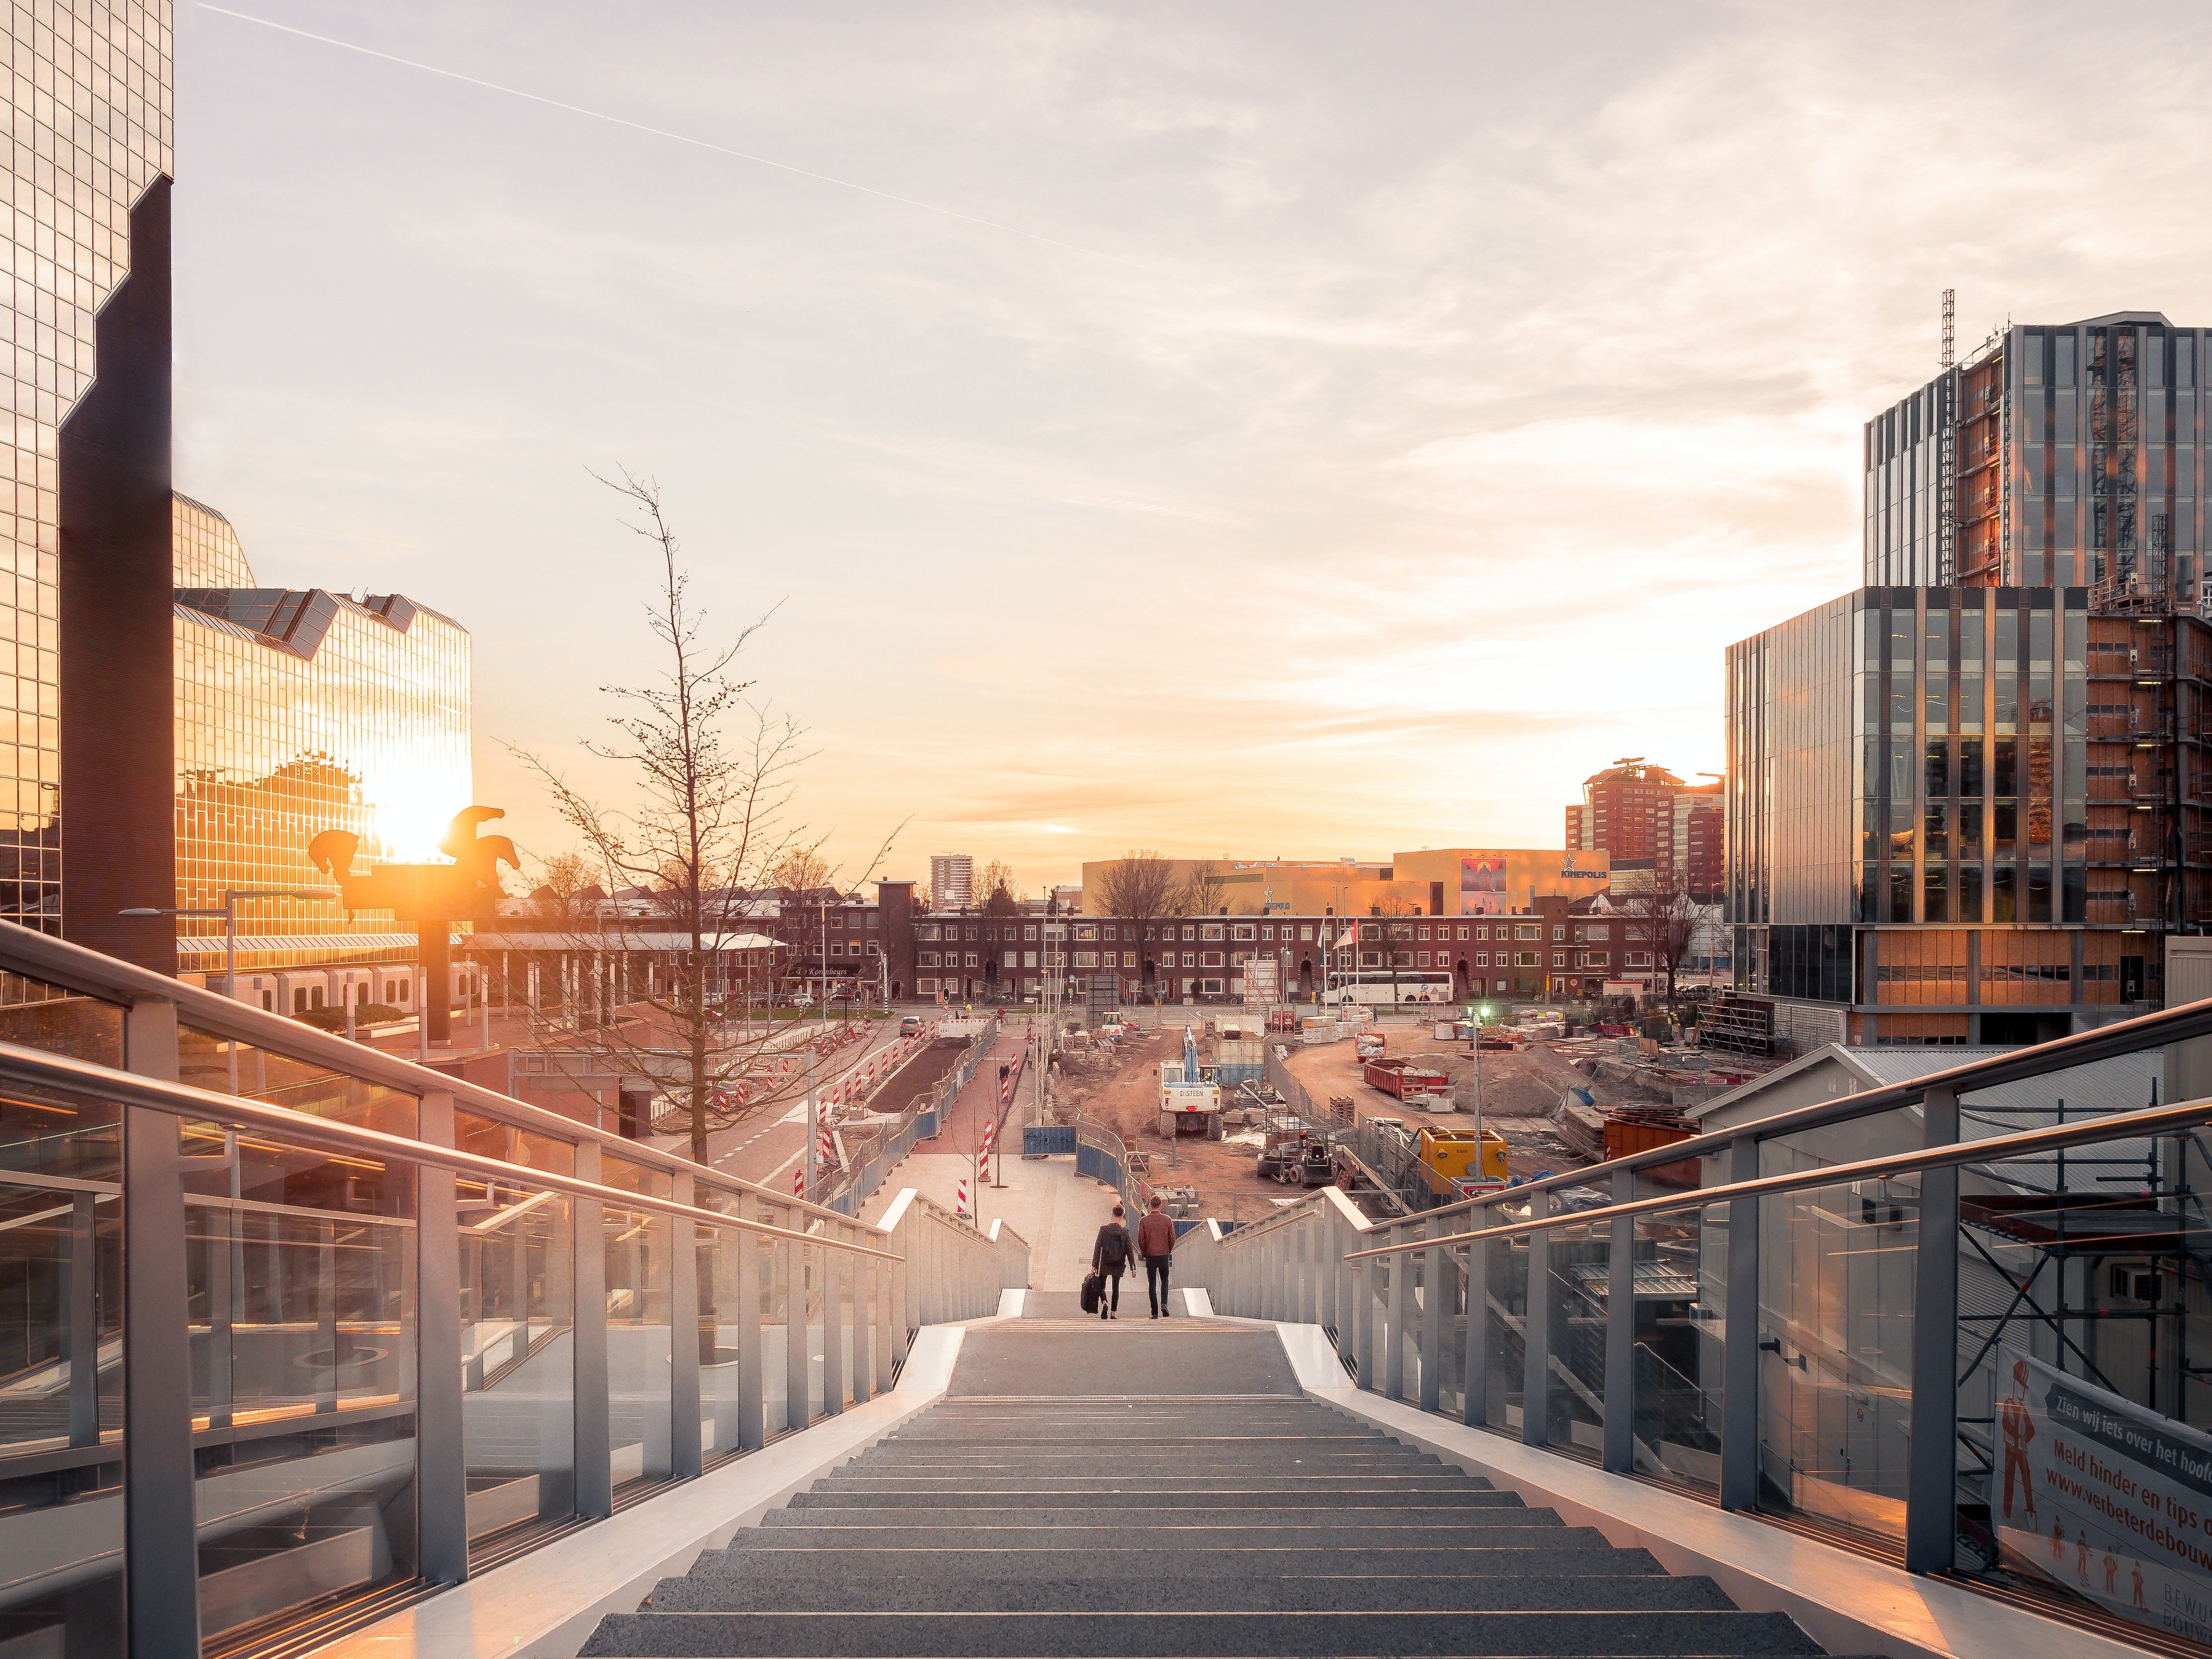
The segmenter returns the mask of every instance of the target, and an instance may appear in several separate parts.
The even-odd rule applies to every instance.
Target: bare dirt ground
[[[1158,1063],[1180,1052],[1183,1026],[1165,1022],[1156,1034],[1133,1033],[1107,1054],[1069,1055],[1062,1067],[1056,1096],[1079,1114],[1112,1127],[1132,1149],[1152,1155],[1153,1184],[1196,1187],[1205,1213],[1227,1216],[1285,1201],[1295,1194],[1256,1175],[1255,1145],[1160,1136],[1157,1130]],[[1523,1177],[1585,1166],[1590,1161],[1569,1149],[1559,1137],[1549,1114],[1569,1086],[1588,1088],[1600,1106],[1650,1102],[1652,1096],[1593,1080],[1542,1040],[1512,1051],[1485,1050],[1480,1056],[1484,1125],[1505,1137],[1510,1172]],[[1331,1096],[1351,1097],[1356,1115],[1473,1126],[1475,1065],[1465,1045],[1434,1041],[1426,1024],[1385,1022],[1381,1025],[1390,1055],[1419,1059],[1443,1066],[1459,1110],[1441,1116],[1409,1113],[1395,1097],[1367,1085],[1352,1041],[1292,1048],[1288,1064],[1323,1112]],[[1212,1059],[1212,1043],[1201,1036],[1200,1058]]]
[[[1516,1050],[1486,1049],[1480,1055],[1484,1126],[1504,1136],[1510,1174],[1523,1176],[1585,1166],[1591,1161],[1572,1151],[1559,1137],[1549,1115],[1563,1091],[1572,1085],[1589,1089],[1599,1106],[1650,1103],[1655,1097],[1594,1080],[1576,1068],[1571,1059],[1540,1039]],[[1289,1066],[1322,1109],[1331,1096],[1351,1097],[1358,1115],[1398,1117],[1412,1123],[1425,1121],[1472,1127],[1476,1065],[1466,1044],[1434,1041],[1426,1024],[1383,1023],[1388,1054],[1443,1066],[1458,1110],[1441,1116],[1408,1113],[1395,1097],[1368,1085],[1351,1041],[1293,1050]]]

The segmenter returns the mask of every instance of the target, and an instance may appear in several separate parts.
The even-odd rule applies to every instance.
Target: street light
[[[1487,1004],[1479,1006],[1470,1006],[1468,1010],[1471,1030],[1470,1040],[1474,1065],[1474,1110],[1477,1175],[1482,1175],[1482,1142],[1483,1096],[1481,1081],[1480,1036],[1482,1023],[1487,1020],[1492,1012]]]
[[[340,897],[337,890],[320,888],[286,888],[263,890],[225,890],[221,908],[165,908],[136,907],[125,908],[117,913],[121,916],[137,918],[167,916],[194,918],[222,918],[225,928],[225,996],[235,1001],[236,906],[240,900],[269,897]],[[228,1043],[229,1054],[229,1091],[234,1096],[238,1091],[237,1045],[234,1038]]]

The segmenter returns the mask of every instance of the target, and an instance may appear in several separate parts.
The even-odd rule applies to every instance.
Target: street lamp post
[[[133,907],[118,911],[121,916],[141,918],[165,915],[188,918],[222,918],[225,930],[225,996],[235,1001],[235,970],[237,906],[240,900],[269,897],[339,897],[337,890],[316,888],[286,888],[264,890],[224,890],[222,905],[218,908],[171,908]],[[229,1092],[234,1096],[238,1091],[237,1043],[234,1039],[228,1042]]]

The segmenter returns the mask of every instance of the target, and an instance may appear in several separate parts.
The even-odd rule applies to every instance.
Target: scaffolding
[[[1733,992],[1725,992],[1702,1010],[1698,1028],[1699,1047],[1759,1058],[1771,1058],[1775,1052],[1774,1005],[1771,1000],[1747,996]]]

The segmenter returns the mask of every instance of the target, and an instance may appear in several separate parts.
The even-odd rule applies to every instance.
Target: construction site
[[[1480,1191],[1686,1138],[1695,1131],[1683,1112],[1767,1069],[1772,1061],[1660,1042],[1613,1027],[1574,1030],[1539,1009],[1520,1022],[1483,1026],[1478,1048],[1465,1024],[1408,1017],[1320,1020],[1285,1009],[1223,1009],[1124,1021],[1112,1015],[1066,1035],[1054,1059],[1049,1111],[1054,1121],[1109,1130],[1129,1152],[1133,1187],[1159,1194],[1177,1218],[1239,1221],[1295,1200],[1308,1187],[1336,1184],[1380,1219],[1455,1201]]]

